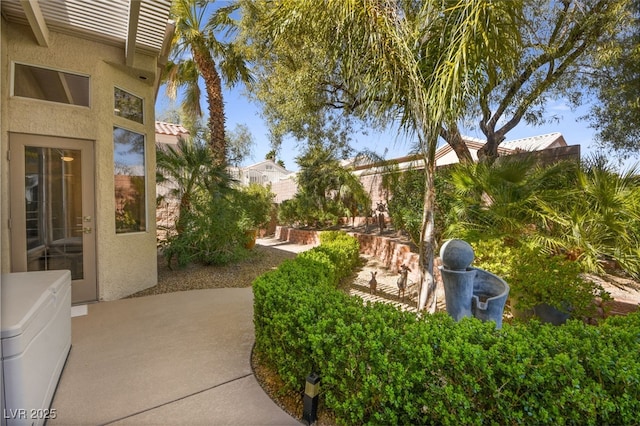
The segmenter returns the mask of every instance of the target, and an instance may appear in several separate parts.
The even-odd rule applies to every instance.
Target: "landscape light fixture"
[[[316,373],[311,373],[306,379],[305,389],[303,401],[303,421],[305,421],[307,425],[312,425],[317,419],[318,398],[320,385],[320,378]]]

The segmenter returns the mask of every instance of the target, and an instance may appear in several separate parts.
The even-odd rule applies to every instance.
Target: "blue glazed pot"
[[[445,269],[441,266],[439,268],[441,273],[445,294],[446,309],[449,315],[453,317],[456,322],[463,318],[472,316],[472,312],[471,308],[474,284],[474,280],[476,276],[476,269],[472,268],[461,271]]]
[[[473,287],[472,306],[472,312],[475,317],[483,321],[494,321],[498,330],[502,327],[503,312],[510,289],[509,285],[501,278],[493,274],[481,269],[474,268],[477,272]]]

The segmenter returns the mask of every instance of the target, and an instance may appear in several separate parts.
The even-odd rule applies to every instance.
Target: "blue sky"
[[[562,99],[549,102],[546,109],[546,117],[558,117],[559,121],[540,126],[532,127],[523,122],[507,134],[507,140],[512,140],[560,131],[569,145],[581,145],[581,152],[583,159],[597,149],[593,141],[594,131],[589,127],[588,122],[578,120],[578,117],[585,115],[588,111],[588,107],[584,107],[572,112],[567,102]],[[227,131],[233,130],[237,124],[243,124],[248,127],[255,141],[251,157],[244,161],[243,166],[262,161],[271,149],[267,128],[259,113],[261,108],[244,96],[242,85],[225,91],[223,95],[225,103],[226,127]],[[386,132],[369,131],[367,135],[358,134],[352,135],[353,147],[357,150],[366,148],[382,155],[388,149],[385,158],[395,158],[408,154],[411,148],[411,142],[397,137],[397,131],[391,130]],[[283,160],[288,169],[294,171],[299,168],[294,159],[301,153],[299,143],[292,139],[284,141],[279,153],[279,159]],[[156,115],[161,116],[163,112],[172,106],[166,95],[163,87],[161,86],[156,104]],[[463,135],[484,139],[484,135],[478,130],[463,130]],[[211,4],[206,16],[214,10],[228,3],[223,0]],[[203,111],[207,111],[205,98],[201,100]],[[631,159],[625,165],[631,164]]]
[[[507,134],[507,140],[511,140],[560,131],[569,145],[580,144],[583,158],[596,149],[593,139],[594,130],[588,127],[588,123],[577,119],[588,111],[587,107],[582,107],[576,111],[571,111],[567,103],[561,99],[550,102],[547,106],[547,116],[559,116],[559,121],[541,126],[533,127],[521,122],[517,127]],[[264,160],[265,156],[271,149],[267,127],[260,115],[260,107],[244,96],[242,87],[237,87],[231,90],[225,90],[224,94],[226,122],[226,130],[232,130],[239,124],[244,124],[249,128],[255,142],[253,149],[252,157],[244,161],[243,165],[248,165]],[[353,135],[353,145],[356,150],[366,148],[374,151],[381,155],[388,149],[386,158],[393,158],[405,155],[411,150],[411,142],[397,137],[397,132],[391,130],[383,133],[371,131],[367,135],[357,134]],[[295,159],[300,153],[300,144],[291,138],[284,141],[278,157],[283,160],[288,169],[294,171],[298,169]],[[160,87],[155,113],[159,116],[172,106],[164,91],[164,87]],[[466,130],[464,135],[480,138],[484,137],[480,131]]]

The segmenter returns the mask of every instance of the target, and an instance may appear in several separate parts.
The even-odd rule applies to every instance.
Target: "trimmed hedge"
[[[302,392],[305,378],[311,371],[320,374],[323,402],[342,424],[532,424],[634,424],[640,409],[640,314],[609,318],[596,328],[574,320],[559,328],[533,321],[526,324],[505,324],[501,330],[472,318],[455,323],[447,314],[425,315],[420,318],[385,304],[363,304],[361,300],[336,290],[336,284],[351,272],[358,259],[358,242],[344,233],[322,234],[320,245],[258,278],[254,283],[256,350],[274,367],[290,389]]]

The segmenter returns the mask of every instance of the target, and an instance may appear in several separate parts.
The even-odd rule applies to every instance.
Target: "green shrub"
[[[253,183],[246,187],[243,187],[237,191],[234,198],[234,202],[237,206],[240,212],[239,221],[240,228],[244,230],[254,230],[266,228],[271,218],[271,213],[274,208],[273,200],[275,196],[268,187]]]
[[[476,257],[473,265],[504,278],[511,287],[511,306],[519,311],[526,311],[537,305],[545,303],[570,314],[575,318],[591,317],[595,314],[596,306],[593,302],[595,297],[609,299],[608,295],[600,285],[583,278],[580,264],[560,256],[550,256],[540,251],[537,247],[501,239],[491,239],[472,243]]]
[[[292,226],[305,226],[324,227],[337,225],[341,217],[349,215],[349,210],[339,201],[328,199],[324,200],[321,205],[313,198],[302,192],[298,192],[293,199],[283,201],[279,206],[278,211],[278,219],[280,223]]]
[[[523,259],[519,256],[518,249],[512,244],[507,244],[504,240],[497,238],[470,242],[474,250],[475,257],[473,266],[486,270],[502,278],[510,284],[514,271]],[[518,258],[518,262],[513,260]]]
[[[336,231],[324,231],[319,234],[321,245],[316,249],[326,253],[336,267],[336,271],[338,275],[338,280],[348,276],[359,261],[359,255],[360,249],[359,242],[355,239],[342,232]]]
[[[219,196],[213,199],[209,194],[205,193],[192,199],[191,209],[183,212],[183,216],[180,219],[181,228],[180,232],[169,237],[163,248],[163,252],[169,263],[175,257],[179,266],[183,267],[192,262],[205,264],[222,265],[238,260],[246,256],[247,252],[244,246],[247,240],[244,230],[240,228],[237,220],[238,216],[237,208],[230,200],[223,196]]]
[[[395,228],[406,232],[414,244],[419,245],[423,213],[425,186],[425,179],[423,170],[410,170],[401,172],[397,171],[383,178],[383,187],[393,194],[392,199],[388,204],[389,215]],[[436,241],[441,241],[446,225],[445,220],[452,207],[452,200],[454,199],[453,188],[450,182],[449,169],[439,169],[433,178],[436,189],[435,226],[435,235]]]
[[[608,319],[599,326],[589,326],[580,321],[569,321],[565,326],[555,327],[537,322],[506,324],[498,331],[492,324],[469,318],[456,323],[447,314],[417,316],[383,304],[366,304],[335,289],[331,264],[345,235],[325,234],[321,246],[258,278],[254,283],[254,316],[257,352],[277,370],[289,389],[302,392],[306,375],[313,371],[321,376],[321,397],[326,407],[333,411],[339,424],[435,424],[440,425],[479,424],[633,424],[640,409],[640,313]],[[346,257],[336,257],[335,271],[345,269]]]

